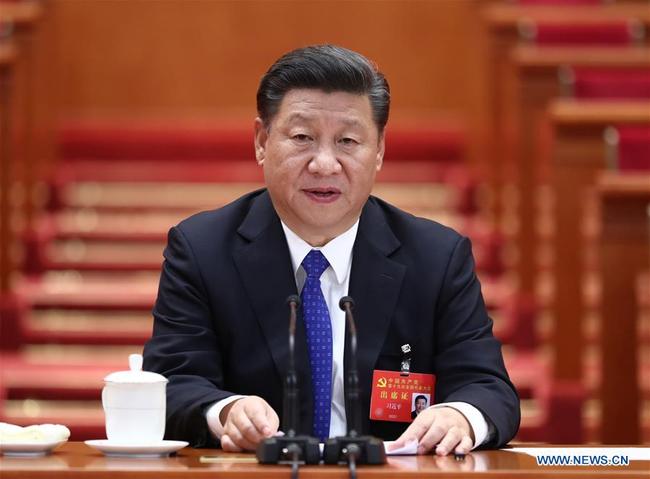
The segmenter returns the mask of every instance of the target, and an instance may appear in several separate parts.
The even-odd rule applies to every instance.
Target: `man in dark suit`
[[[154,334],[145,347],[145,368],[168,376],[166,438],[185,439],[196,447],[218,444],[228,451],[251,450],[264,438],[277,433],[282,402],[282,384],[288,361],[288,311],[285,301],[290,294],[301,293],[303,305],[296,333],[296,360],[301,397],[300,432],[324,438],[346,433],[343,373],[349,360],[345,346],[345,319],[337,300],[348,294],[354,298],[358,337],[358,363],[364,419],[362,432],[403,443],[410,439],[418,440],[418,452],[465,453],[474,447],[497,447],[512,439],[519,425],[519,400],[504,368],[499,342],[494,338],[475,273],[469,241],[447,227],[411,215],[369,195],[382,164],[390,95],[386,80],[376,67],[360,54],[332,45],[298,49],[281,57],[262,78],[257,96],[259,118],[255,121],[256,160],[264,169],[266,189],[255,191],[218,210],[197,214],[170,230],[154,314]],[[403,345],[410,345],[410,371],[435,376],[434,403],[410,423],[377,420],[370,410],[373,370],[400,371]]]

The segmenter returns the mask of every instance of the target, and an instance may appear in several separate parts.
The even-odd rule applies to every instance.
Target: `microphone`
[[[357,364],[357,331],[352,312],[354,302],[350,295],[340,298],[339,307],[345,312],[349,335],[349,350],[350,366],[347,372],[346,379],[345,398],[349,415],[347,422],[347,435],[328,439],[324,448],[323,459],[326,464],[348,464],[350,469],[350,477],[354,479],[356,475],[356,464],[378,465],[386,463],[386,456],[383,441],[373,436],[361,436],[361,405]]]
[[[358,373],[357,368],[357,336],[356,325],[353,318],[352,311],[354,307],[354,300],[349,296],[345,296],[340,299],[339,304],[340,309],[346,313],[346,321],[348,326],[350,341],[350,366],[347,373],[345,390],[346,394],[347,409],[350,413],[347,423],[348,425],[348,435],[354,437],[358,435],[361,430],[361,410]]]
[[[256,454],[258,461],[263,464],[290,464],[292,468],[292,478],[298,478],[298,464],[318,464],[320,460],[319,442],[317,438],[304,435],[297,435],[296,432],[298,428],[299,392],[297,376],[295,365],[295,334],[297,318],[297,312],[301,304],[300,296],[290,295],[287,299],[287,304],[290,308],[288,337],[289,351],[288,369],[285,378],[283,394],[283,409],[282,428],[286,435],[268,438],[262,441],[257,447]]]
[[[289,330],[289,360],[287,372],[285,379],[283,402],[283,415],[282,430],[288,435],[294,436],[298,425],[298,394],[297,375],[295,367],[295,333],[297,317],[297,311],[301,304],[300,296],[296,295],[290,295],[286,302],[290,309]]]

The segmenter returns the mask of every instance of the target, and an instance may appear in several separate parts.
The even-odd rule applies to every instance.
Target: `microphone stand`
[[[257,447],[256,454],[258,461],[263,464],[290,464],[292,468],[292,479],[298,479],[298,468],[300,464],[319,464],[320,458],[319,439],[309,436],[296,434],[298,423],[298,406],[299,392],[295,362],[295,334],[297,310],[302,302],[297,295],[290,295],[287,300],[290,310],[289,333],[289,363],[284,385],[282,429],[286,432],[284,436],[277,436],[265,439]]]
[[[325,444],[323,456],[325,464],[349,464],[350,479],[356,479],[356,464],[378,465],[386,463],[386,456],[383,441],[375,437],[358,435],[361,428],[361,407],[357,366],[357,336],[356,327],[352,313],[354,302],[351,297],[346,296],[340,299],[339,306],[346,314],[350,340],[350,367],[347,374],[345,393],[349,414],[347,423],[348,427],[347,435],[328,439]]]

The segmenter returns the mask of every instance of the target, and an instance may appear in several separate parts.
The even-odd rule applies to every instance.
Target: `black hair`
[[[302,88],[323,90],[328,93],[339,91],[364,95],[368,95],[373,113],[373,119],[381,134],[388,120],[390,101],[390,89],[387,81],[376,65],[359,53],[334,45],[315,45],[297,49],[283,55],[273,64],[261,79],[257,93],[257,106],[258,114],[267,128],[278,110],[283,97],[289,90]]]
[[[426,403],[427,401],[428,403],[427,397],[421,394],[415,397],[415,401],[414,401],[416,404],[419,399],[424,399]]]

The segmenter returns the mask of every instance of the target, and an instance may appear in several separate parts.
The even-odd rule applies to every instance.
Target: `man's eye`
[[[349,138],[345,137],[347,138],[343,138],[339,141],[343,144],[347,146],[348,145],[352,145],[357,144],[357,141],[352,138]]]
[[[312,138],[305,134],[297,134],[295,135],[291,138],[299,142],[306,142],[310,140]]]

